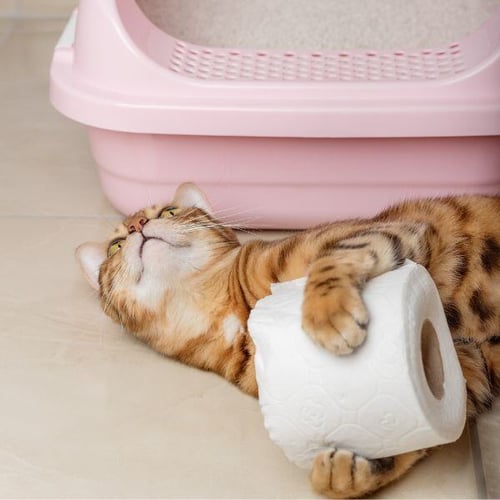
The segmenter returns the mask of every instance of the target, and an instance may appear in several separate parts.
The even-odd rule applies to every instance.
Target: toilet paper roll
[[[350,355],[339,357],[316,345],[301,328],[301,308],[306,278],[272,285],[272,294],[258,302],[249,319],[249,330],[256,347],[255,363],[260,403],[265,425],[273,441],[280,446],[290,460],[303,467],[310,467],[319,451],[334,446],[349,449],[368,458],[387,457],[456,440],[464,428],[466,412],[466,393],[464,380],[436,286],[425,268],[408,260],[402,267],[371,280],[362,294],[371,316],[366,342]]]

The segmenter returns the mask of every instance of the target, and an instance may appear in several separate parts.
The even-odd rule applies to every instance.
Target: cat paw
[[[343,355],[351,353],[357,347],[363,343],[366,337],[369,316],[359,289],[346,278],[331,277],[309,279],[305,291],[302,312],[302,326],[315,342],[336,355]]]
[[[369,459],[359,456],[348,450],[332,448],[319,453],[314,460],[310,476],[313,488],[320,494],[333,498],[361,498],[387,485],[409,471],[414,465],[427,455],[428,450],[419,450],[392,457],[373,459]]]
[[[313,464],[310,477],[313,488],[319,493],[332,498],[358,498],[363,495],[374,489],[376,479],[372,471],[370,461],[347,450],[334,448],[322,452],[317,456]]]

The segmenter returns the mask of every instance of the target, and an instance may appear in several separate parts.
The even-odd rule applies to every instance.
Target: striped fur
[[[137,281],[128,282],[124,269],[135,266],[128,256],[140,236],[133,224],[126,220],[116,233],[126,239],[125,249],[102,262],[99,277],[101,301],[105,312],[159,352],[193,366],[218,373],[251,395],[258,396],[253,359],[255,349],[245,327],[249,312],[258,300],[270,293],[270,283],[308,276],[303,308],[303,328],[318,344],[338,355],[349,354],[364,341],[370,320],[360,295],[367,281],[400,265],[407,257],[425,266],[437,284],[467,383],[469,417],[489,408],[500,383],[500,197],[465,196],[406,202],[388,209],[371,219],[345,221],[319,226],[278,241],[267,242],[255,240],[240,247],[232,231],[205,210],[186,206],[173,221],[165,221],[165,231],[183,234],[185,256],[192,256],[192,267],[179,273],[173,283],[167,278],[157,291],[154,301],[140,288],[143,298],[139,297]],[[333,449],[318,456],[311,472],[312,485],[319,492],[331,497],[357,497],[367,495],[402,475],[428,452],[424,450],[381,460],[368,460],[345,450]],[[143,234],[151,223],[163,228],[156,219],[162,209],[154,207],[138,213],[146,222]],[[157,261],[151,261],[148,266],[160,265],[161,252]],[[114,284],[119,273],[121,277],[120,287]]]

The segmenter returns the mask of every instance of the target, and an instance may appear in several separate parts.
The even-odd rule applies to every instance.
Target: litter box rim
[[[181,44],[185,51],[201,52],[215,49],[192,45],[174,38],[153,26],[133,0],[80,0],[79,8],[73,14],[55,49],[51,67],[50,99],[57,110],[71,118],[88,126],[117,131],[156,134],[269,137],[420,137],[483,136],[500,134],[500,9],[476,32],[450,46],[461,46],[463,69],[449,76],[430,80],[385,81],[290,81],[230,79],[217,80],[198,78],[174,71],[169,62]],[[163,55],[154,54],[155,43],[168,48]],[[239,49],[222,49],[228,53]],[[284,56],[284,51],[275,51]]]

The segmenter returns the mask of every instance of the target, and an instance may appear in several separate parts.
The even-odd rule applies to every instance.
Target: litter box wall
[[[239,214],[234,219],[249,227],[297,228],[338,218],[370,215],[390,203],[409,197],[479,192],[497,194],[500,190],[500,11],[478,31],[463,41],[452,42],[445,48],[420,51],[311,53],[219,49],[195,46],[170,37],[150,23],[133,0],[83,0],[55,50],[51,73],[51,98],[56,109],[88,126],[91,147],[98,166],[103,189],[114,206],[126,214],[149,204],[168,201],[178,183],[189,180],[203,187],[218,209]]]

